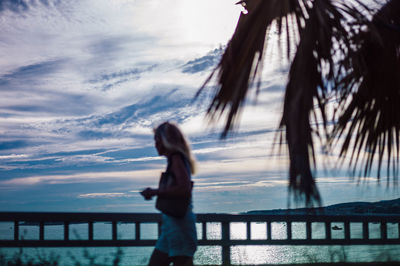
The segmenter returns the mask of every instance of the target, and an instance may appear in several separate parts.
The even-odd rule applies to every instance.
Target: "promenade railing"
[[[391,245],[400,244],[400,215],[326,215],[320,214],[302,215],[238,214],[197,214],[197,221],[199,229],[198,244],[202,246],[220,246],[222,251],[222,265],[231,265],[231,247],[235,246],[258,245]],[[13,233],[8,238],[0,235],[0,247],[135,247],[154,246],[157,239],[147,239],[142,236],[143,224],[155,224],[159,235],[161,227],[161,215],[152,213],[78,213],[56,212],[0,212],[0,223],[9,224]],[[97,239],[94,233],[94,223],[110,223],[111,229],[111,235],[109,239]],[[88,235],[83,239],[72,239],[70,226],[78,223],[87,224]],[[49,239],[46,235],[46,226],[61,225],[63,229],[63,239]],[[132,239],[120,238],[118,231],[120,224],[134,224],[134,235]],[[25,225],[38,226],[38,236],[34,239],[24,239],[20,228]],[[241,224],[245,231],[244,237],[238,238],[232,237],[232,229],[235,224]],[[265,226],[265,237],[255,236],[252,232],[254,225]],[[210,237],[208,233],[210,225],[220,227],[219,237]],[[295,230],[300,226],[304,228],[305,235],[299,237]],[[276,236],[275,230],[278,223],[280,232],[285,231],[284,235]],[[315,225],[318,225],[319,235],[315,235]],[[355,235],[351,232],[355,230],[362,233]],[[334,231],[342,232],[338,238]],[[323,232],[321,238],[321,226]]]

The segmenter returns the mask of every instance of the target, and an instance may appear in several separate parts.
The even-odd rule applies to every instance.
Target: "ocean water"
[[[270,246],[232,246],[231,251],[231,258],[232,264],[241,265],[271,264],[288,263],[329,262],[345,261],[352,262],[362,262],[395,260],[400,261],[400,245],[373,246]],[[22,252],[26,258],[50,257],[52,255],[59,256],[60,265],[74,265],[77,260],[84,265],[89,265],[91,260],[100,265],[111,265],[118,251],[115,247],[102,247],[100,248],[23,248]],[[154,247],[125,247],[120,249],[122,253],[120,265],[146,265]],[[195,264],[200,265],[217,265],[222,263],[221,247],[215,246],[199,246],[194,258]],[[112,239],[111,224],[98,222],[93,224],[94,234],[94,239]],[[88,224],[70,224],[70,239],[87,239],[88,233]],[[120,223],[118,227],[118,239],[135,239],[135,224]],[[45,225],[45,239],[58,240],[63,238],[63,225]],[[20,225],[20,238],[27,239],[39,239],[39,227],[34,225]],[[246,223],[230,223],[231,239],[246,239]],[[251,223],[251,239],[266,239],[267,233],[265,223]],[[141,239],[157,239],[157,224],[141,224]],[[277,222],[271,224],[271,234],[273,239],[286,239],[286,224]],[[207,223],[207,239],[220,239],[222,234],[220,223]],[[13,239],[13,223],[0,222],[0,239]],[[306,237],[305,223],[292,223],[292,237],[301,239]],[[325,238],[325,231],[323,223],[312,223],[312,238]],[[362,238],[362,223],[351,223],[351,238]],[[388,238],[399,238],[399,224],[388,224]],[[369,228],[370,238],[380,238],[379,224],[370,223]],[[21,251],[16,248],[2,248],[0,253],[10,258]],[[344,238],[344,230],[332,230],[332,238]],[[202,235],[202,226],[197,224],[198,236]],[[333,222],[332,226],[343,228],[343,224]]]

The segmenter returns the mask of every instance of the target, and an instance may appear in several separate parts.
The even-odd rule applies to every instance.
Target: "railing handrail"
[[[202,232],[199,236],[199,245],[211,245],[222,246],[222,265],[230,265],[230,247],[237,245],[368,245],[373,244],[377,245],[400,244],[400,215],[362,215],[358,214],[344,215],[318,214],[314,213],[310,214],[238,214],[205,213],[197,215],[197,223],[202,224]],[[14,222],[14,234],[13,239],[5,240],[0,240],[0,247],[58,247],[121,246],[154,246],[156,239],[142,239],[140,225],[144,223],[156,223],[160,232],[162,217],[160,213],[118,213],[110,212],[106,213],[84,212],[0,212],[0,222]],[[94,238],[93,224],[97,222],[112,222],[112,239],[98,240]],[[88,223],[88,238],[83,240],[74,240],[69,238],[70,225],[76,223]],[[49,240],[45,238],[45,226],[54,224],[59,223],[64,227],[64,238],[60,240]],[[118,239],[117,234],[118,223],[135,223],[135,239]],[[20,237],[19,227],[23,225],[39,225],[39,238],[35,240],[25,240]],[[246,223],[246,237],[242,239],[230,239],[230,223]],[[262,222],[266,224],[266,239],[251,239],[251,223]],[[286,239],[273,239],[272,234],[272,224],[282,222],[287,224]],[[207,234],[207,223],[221,223],[221,239],[208,239]],[[292,237],[292,225],[297,222],[306,224],[306,237],[299,239]],[[325,228],[325,239],[312,238],[312,223],[323,223]],[[343,223],[343,238],[337,239],[332,238],[332,223]],[[351,223],[362,223],[362,238],[351,238]],[[380,238],[369,238],[369,223],[379,223]],[[397,224],[397,238],[388,237],[388,223]]]
[[[400,214],[370,214],[366,215],[362,214],[348,214],[344,215],[340,214],[336,215],[330,214],[248,214],[203,213],[197,213],[196,216],[198,222],[213,220],[213,222],[270,222],[304,222],[308,221],[317,222],[324,222],[328,221],[337,222],[379,222],[383,221],[388,222],[399,222]],[[59,222],[63,221],[76,222],[84,222],[95,221],[110,222],[114,221],[123,222],[156,222],[161,221],[161,213],[131,213],[109,212],[0,212],[0,221],[14,221],[37,222],[46,221]]]

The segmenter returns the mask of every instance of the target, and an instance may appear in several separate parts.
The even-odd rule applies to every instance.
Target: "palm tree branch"
[[[393,167],[393,173],[397,172],[398,163],[389,164],[392,156],[397,156],[397,163],[399,158],[398,132],[400,128],[400,117],[398,106],[400,99],[400,52],[400,34],[396,32],[396,28],[400,23],[400,1],[391,0],[384,5],[374,15],[371,22],[362,24],[368,29],[353,35],[352,45],[356,48],[349,52],[347,59],[339,63],[351,65],[350,70],[339,83],[340,92],[346,97],[339,99],[339,104],[342,104],[345,111],[339,114],[339,118],[331,137],[337,138],[343,135],[345,139],[341,149],[341,156],[345,157],[350,151],[350,164],[354,170],[359,166],[358,154],[356,160],[352,160],[356,153],[367,152],[366,159],[364,166],[364,176],[369,175],[374,167],[375,153],[377,157],[376,168],[378,179],[381,175],[382,165],[386,155],[387,163],[387,176],[390,177],[390,168]],[[362,128],[355,137],[353,130],[357,125]],[[343,98],[351,97],[351,102],[346,104]],[[355,138],[354,145],[350,148],[349,143]],[[392,132],[394,133],[396,141],[393,141]],[[396,152],[392,153],[395,148]]]
[[[282,23],[280,21],[289,14],[295,13],[299,16],[303,16],[301,7],[299,5],[298,1],[284,0],[248,0],[240,2],[246,7],[248,14],[241,14],[235,31],[222,57],[220,62],[200,89],[197,94],[201,93],[209,82],[216,76],[217,82],[217,88],[207,112],[212,118],[216,115],[222,116],[227,111],[227,117],[224,130],[222,136],[226,136],[227,132],[231,129],[239,113],[240,109],[243,105],[249,89],[259,73],[261,73],[264,53],[266,46],[266,34],[274,21],[278,21],[278,28],[281,33]],[[291,26],[286,25],[288,29]]]

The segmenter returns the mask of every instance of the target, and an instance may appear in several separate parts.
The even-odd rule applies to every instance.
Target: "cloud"
[[[105,192],[107,193],[90,193],[82,194],[78,195],[78,198],[115,198],[128,197],[132,197],[132,195],[129,195],[125,193],[109,193]]]
[[[63,60],[50,60],[48,61],[40,62],[33,64],[20,67],[9,74],[4,75],[0,77],[0,84],[3,86],[9,86],[11,82],[26,83],[33,80],[39,80],[42,76],[46,76],[52,73],[57,71],[66,62]]]
[[[39,6],[48,8],[60,5],[63,2],[59,0],[40,0],[36,1],[22,0],[2,0],[0,3],[0,12],[2,12],[6,10],[9,10],[15,13],[21,13],[21,14],[29,11],[33,8],[37,8]]]
[[[22,140],[13,140],[11,141],[4,141],[0,142],[0,151],[5,150],[20,148],[23,148],[28,146],[29,145],[26,141]]]
[[[82,130],[84,131],[80,131],[78,135],[81,137],[85,139],[101,139],[111,137],[113,134],[110,132],[105,132],[93,130]]]
[[[21,12],[26,11],[29,9],[29,5],[24,1],[5,0],[4,0],[0,2],[0,12],[1,12],[7,9],[17,13]]]
[[[8,155],[4,155],[2,157],[0,154],[0,160],[3,160],[12,159],[12,160],[24,158],[28,157],[27,155],[23,154],[12,154]]]
[[[183,67],[182,72],[185,73],[195,74],[196,73],[205,71],[210,69],[216,66],[220,59],[224,50],[222,47],[209,52],[206,56],[205,56],[198,58],[197,58],[186,63]]]
[[[281,186],[287,186],[288,183],[287,180],[275,180],[270,180],[248,181],[236,181],[214,182],[196,182],[195,186],[196,191],[201,192],[210,192],[235,191],[251,190],[255,188],[267,188]]]
[[[57,184],[86,183],[97,182],[108,182],[111,180],[115,181],[120,180],[129,180],[133,181],[148,180],[152,180],[156,181],[159,177],[160,171],[159,169],[148,169],[150,170],[127,171],[117,172],[119,171],[109,172],[83,172],[75,174],[53,175],[34,176],[10,179],[5,181],[0,181],[0,184],[7,186],[29,186],[43,184]]]
[[[142,74],[150,71],[156,67],[156,65],[152,65],[150,66],[146,66],[142,67],[142,66],[129,69],[121,70],[117,72],[106,73],[100,74],[101,75],[97,78],[90,80],[89,79],[89,83],[95,84],[96,86],[99,85],[102,87],[102,90],[106,90],[111,89],[122,84],[130,81],[134,81],[140,79]]]

